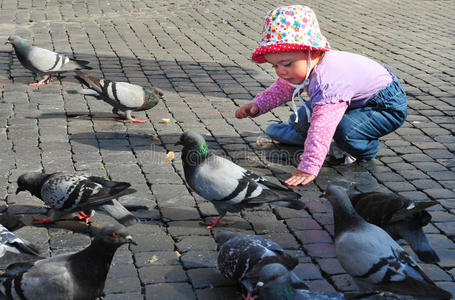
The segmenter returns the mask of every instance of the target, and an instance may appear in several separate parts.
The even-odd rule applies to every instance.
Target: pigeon
[[[296,276],[295,273],[289,270],[281,264],[277,263],[273,263],[264,266],[258,273],[258,281],[256,287],[258,294],[258,299],[265,300],[341,300],[345,299],[344,295],[340,293],[334,293],[328,294],[309,290],[307,286],[303,283],[301,279]]]
[[[183,145],[182,156],[182,160],[185,178],[189,186],[199,195],[213,203],[219,215],[215,221],[201,223],[211,228],[221,223],[221,220],[227,212],[238,212],[245,208],[255,207],[267,203],[271,203],[277,205],[299,210],[304,208],[305,204],[299,200],[300,196],[299,194],[279,186],[243,168],[229,160],[215,155],[210,152],[203,137],[199,134],[193,131],[188,131],[181,134],[180,139],[175,145]]]
[[[109,213],[121,223],[127,226],[132,225],[138,222],[137,218],[122,206],[115,198],[136,192],[134,189],[130,188],[130,183],[124,182],[109,181],[101,177],[91,176],[83,174],[73,173],[64,173],[60,172],[48,174],[35,172],[22,174],[17,180],[17,187],[16,194],[22,191],[28,191],[33,195],[40,199],[51,208],[50,214],[50,218],[40,219],[35,219],[35,223],[44,223],[53,222],[55,217],[71,213],[77,210],[87,210],[97,207],[101,207]],[[88,222],[91,216],[82,212],[78,218]]]
[[[117,249],[122,245],[127,243],[136,244],[123,226],[118,225],[108,225],[102,228],[88,247],[78,252],[59,255],[51,258],[38,260],[34,262],[20,263],[9,265],[4,273],[0,277],[0,293],[8,299],[65,299],[82,300],[97,299],[102,293],[109,268],[113,257]]]
[[[229,231],[224,231],[217,234],[216,239],[219,249],[217,260],[217,266],[221,273],[227,278],[241,283],[247,291],[247,295],[244,299],[253,299],[252,294],[255,289],[258,279],[257,275],[264,266],[273,263],[279,263],[289,270],[294,269],[298,264],[298,259],[284,252],[283,248],[268,238],[261,236],[241,234],[237,235]]]
[[[54,52],[40,47],[28,45],[24,39],[16,35],[10,35],[6,43],[12,45],[15,51],[17,57],[20,62],[25,68],[30,70],[40,76],[44,77],[43,79],[35,83],[31,83],[32,86],[40,86],[48,83],[53,79],[52,74],[55,74],[70,71],[81,69],[92,69],[86,65],[90,62],[81,60],[75,60],[70,58],[65,55]]]
[[[450,293],[438,287],[424,272],[414,259],[391,237],[382,228],[367,222],[357,213],[352,205],[348,195],[342,187],[331,184],[327,187],[326,196],[332,205],[335,224],[335,252],[340,263],[347,273],[351,275],[360,288],[370,291],[388,291],[399,294],[413,296],[419,299],[448,299],[452,297]]]
[[[163,91],[158,88],[147,89],[137,85],[125,82],[114,82],[109,80],[96,77],[80,71],[76,71],[77,77],[80,81],[89,87],[88,89],[83,89],[78,92],[84,95],[91,95],[113,106],[112,112],[120,117],[120,118],[129,120],[132,123],[145,123],[147,120],[139,120],[132,117],[132,111],[144,111],[152,108],[157,105],[160,100],[163,99]],[[125,115],[118,113],[118,109],[124,111]]]
[[[27,254],[35,256],[39,256],[39,251],[36,246],[35,246],[29,242],[18,237],[13,233],[7,229],[7,228],[0,224],[0,258],[4,257],[8,252],[18,254]]]
[[[380,227],[386,231],[390,236],[396,240],[402,238],[409,244],[422,262],[429,263],[435,263],[440,261],[438,256],[431,246],[421,227],[427,225],[431,219],[431,215],[424,209],[440,203],[436,201],[419,201],[415,202],[395,193],[369,192],[366,193],[350,193],[349,195],[351,202],[358,214],[368,222]]]

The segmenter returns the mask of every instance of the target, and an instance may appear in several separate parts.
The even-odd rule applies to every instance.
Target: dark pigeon
[[[16,35],[10,35],[7,43],[12,45],[15,51],[17,57],[20,62],[25,68],[30,70],[40,76],[45,77],[38,82],[29,84],[31,85],[38,86],[49,83],[52,79],[53,74],[82,69],[90,69],[92,68],[85,66],[90,62],[81,60],[75,60],[70,58],[65,55],[54,52],[49,50],[34,46],[28,45],[24,39]]]
[[[137,85],[125,82],[114,82],[109,80],[96,77],[80,71],[76,71],[77,77],[81,82],[87,85],[90,89],[84,89],[80,91],[81,94],[94,96],[113,106],[112,112],[122,118],[128,120],[133,123],[143,123],[147,121],[143,120],[138,120],[132,117],[132,111],[144,111],[152,108],[157,105],[160,100],[163,99],[163,92],[157,88],[148,89]],[[118,110],[124,111],[126,115],[119,114]]]
[[[413,296],[419,299],[451,299],[451,294],[437,286],[424,272],[414,259],[410,256],[381,228],[367,222],[357,213],[352,205],[348,195],[342,187],[334,185],[329,185],[325,195],[332,205],[335,224],[335,250],[339,261],[347,273],[351,275],[359,287],[368,291],[388,291],[399,294]]]
[[[90,246],[76,253],[65,254],[33,262],[12,264],[6,270],[4,274],[0,276],[0,294],[10,299],[62,299],[85,300],[97,299],[102,293],[109,268],[113,257],[116,251],[121,245],[134,242],[123,226],[119,225],[106,225],[95,237]]]
[[[352,203],[358,214],[368,222],[378,226],[387,231],[390,236],[396,240],[402,238],[409,244],[422,262],[429,263],[435,263],[440,261],[438,256],[431,246],[423,231],[422,227],[426,226],[431,221],[431,215],[425,209],[429,207],[440,203],[436,201],[412,201],[394,193],[369,192],[367,193],[352,193],[349,195]]]
[[[273,263],[264,266],[260,271],[258,275],[258,281],[256,287],[258,293],[259,299],[264,300],[341,300],[345,299],[344,295],[340,293],[336,293],[328,294],[309,290],[307,286],[296,275],[281,264],[277,263]]]
[[[50,218],[44,219],[37,219],[36,223],[53,222],[55,218],[79,210],[85,211],[95,208],[102,208],[106,205],[104,209],[121,223],[128,226],[137,223],[138,219],[122,206],[115,198],[135,192],[129,183],[112,181],[99,177],[75,173],[53,173],[49,174],[33,172],[21,175],[17,181],[18,188],[16,194],[22,191],[28,191],[33,195],[42,200],[45,204],[51,208],[50,214]],[[81,218],[87,221],[91,216],[81,213]]]
[[[182,155],[182,159],[185,178],[188,184],[197,194],[210,201],[214,204],[219,216],[215,221],[204,223],[211,228],[219,224],[222,218],[228,212],[238,212],[246,208],[254,207],[269,203],[294,209],[303,209],[305,205],[300,199],[299,194],[272,183],[257,175],[243,168],[229,160],[215,155],[210,152],[203,137],[199,134],[193,131],[187,131],[180,136],[180,140],[176,144],[183,145]]]
[[[265,265],[273,263],[279,263],[289,270],[295,269],[299,260],[284,252],[283,248],[271,240],[262,236],[241,234],[237,235],[232,232],[225,231],[219,233],[216,237],[216,241],[219,247],[217,262],[218,268],[225,277],[231,280],[240,282],[247,291],[247,295],[246,299],[253,299],[252,294],[256,287],[258,280],[258,275],[260,271]]]

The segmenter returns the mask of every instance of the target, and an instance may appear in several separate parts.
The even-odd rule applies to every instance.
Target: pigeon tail
[[[424,210],[427,208],[435,205],[440,203],[437,201],[414,201],[405,209],[403,209],[395,213],[388,222],[391,223],[404,219],[407,215],[408,216],[414,215],[419,213],[422,219],[421,226],[424,226],[428,224],[428,223],[431,219],[431,215],[430,215]]]
[[[72,59],[70,58],[69,62],[62,66],[62,68],[58,71],[68,71],[75,70],[86,69],[90,70],[94,68],[87,66],[89,63],[89,61]]]
[[[113,200],[107,203],[100,206],[100,210],[101,209],[110,215],[114,218],[120,223],[125,226],[130,226],[135,224],[139,222],[139,220],[117,200],[113,199]]]
[[[100,94],[96,91],[91,89],[80,89],[75,92],[83,95],[93,96],[98,97],[99,95]]]
[[[416,220],[405,220],[394,224],[394,228],[401,238],[403,238],[410,246],[417,255],[422,262],[429,263],[436,263],[440,261],[439,257],[433,249],[429,241],[425,235],[421,227],[418,225]]]
[[[14,246],[22,252],[25,253],[36,256],[40,256],[40,252],[36,245],[26,241],[22,241],[25,243],[15,243]]]
[[[285,207],[297,210],[301,210],[305,208],[306,206],[304,202],[299,200],[291,199],[293,200],[281,200],[273,202],[272,200],[271,204],[272,204],[283,207]]]
[[[77,74],[76,78],[84,84],[88,86],[89,88],[94,90],[100,94],[102,94],[103,91],[100,82],[101,80],[102,79],[84,72],[78,70],[74,72]]]

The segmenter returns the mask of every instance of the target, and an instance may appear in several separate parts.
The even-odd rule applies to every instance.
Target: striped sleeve
[[[345,112],[348,107],[348,103],[344,101],[342,102],[325,104],[323,105],[315,105],[312,112],[311,121],[304,147],[304,152],[300,157],[300,162],[297,169],[305,173],[317,176],[327,154],[335,131]]]

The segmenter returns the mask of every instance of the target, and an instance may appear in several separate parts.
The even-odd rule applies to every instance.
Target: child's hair
[[[330,50],[330,46],[325,37],[321,34],[315,14],[311,8],[303,5],[295,5],[291,6],[285,6],[274,9],[265,16],[265,24],[262,33],[261,39],[258,46],[252,54],[252,60],[258,63],[262,63],[266,62],[263,54],[275,52],[281,52],[305,50],[313,50],[326,51]]]

